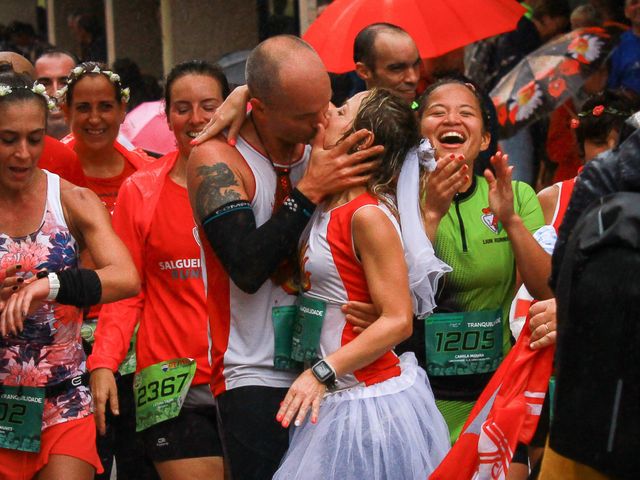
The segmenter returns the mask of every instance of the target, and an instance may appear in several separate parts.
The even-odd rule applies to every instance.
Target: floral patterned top
[[[70,378],[80,375],[86,371],[86,360],[80,339],[82,316],[79,308],[55,303],[45,303],[35,312],[26,318],[23,331],[16,335],[0,339],[0,384],[11,386],[33,386],[42,387],[57,384]],[[11,237],[0,232],[0,268],[3,276],[6,268],[16,264],[22,264],[20,274],[26,279],[31,278],[39,271],[44,269],[55,272],[70,268],[78,268],[78,247],[67,226],[60,201],[60,177],[44,170],[47,176],[47,201],[42,223],[37,231],[24,237]],[[85,386],[71,388],[59,396],[46,399],[43,418],[43,429],[56,424],[85,417],[91,413],[91,398],[89,388]]]

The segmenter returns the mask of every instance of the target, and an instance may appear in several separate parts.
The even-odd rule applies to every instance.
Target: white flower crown
[[[42,84],[35,81],[32,87],[23,86],[17,87],[11,87],[4,84],[0,84],[0,97],[2,97],[10,94],[13,92],[13,88],[20,89],[26,89],[32,91],[32,92],[45,98],[48,110],[53,110],[56,106],[56,102],[47,95],[46,91],[46,87]]]
[[[67,94],[69,85],[76,82],[84,75],[88,73],[95,73],[104,75],[117,87],[121,87],[121,80],[118,74],[110,70],[103,70],[96,64],[92,70],[88,70],[85,66],[79,65],[72,69],[67,81],[67,85],[60,89],[56,93],[56,97],[60,100]],[[128,88],[120,88],[121,96],[121,100],[128,104],[130,97],[130,89]]]

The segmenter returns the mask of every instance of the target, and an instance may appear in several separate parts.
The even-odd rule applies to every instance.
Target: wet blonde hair
[[[395,197],[395,184],[407,153],[419,144],[421,138],[418,120],[408,104],[385,89],[374,89],[363,99],[354,119],[352,127],[344,134],[343,139],[355,131],[366,129],[373,133],[374,137],[373,145],[381,145],[385,147],[385,151],[379,156],[380,164],[373,173],[367,187],[369,191],[383,200],[385,195]]]

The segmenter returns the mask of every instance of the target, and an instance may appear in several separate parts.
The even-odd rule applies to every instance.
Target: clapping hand
[[[506,228],[517,216],[514,209],[514,199],[512,187],[512,172],[514,167],[508,165],[508,155],[498,151],[490,160],[495,171],[495,175],[488,169],[485,170],[484,175],[489,185],[489,206],[492,212],[503,225]]]
[[[431,242],[435,242],[436,231],[441,220],[446,214],[456,193],[468,182],[470,177],[468,172],[469,168],[463,155],[456,156],[452,154],[438,159],[435,170],[429,174],[426,181],[425,192],[426,199],[423,211],[425,231]]]

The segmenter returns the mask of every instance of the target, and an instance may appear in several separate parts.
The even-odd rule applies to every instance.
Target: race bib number
[[[295,361],[299,362],[314,363],[319,359],[319,349],[321,332],[324,319],[326,312],[326,303],[320,300],[310,298],[301,295],[298,300],[296,320],[294,326],[291,350],[291,358]]]
[[[302,371],[302,364],[293,360],[291,356],[293,337],[297,313],[297,305],[292,305],[288,306],[272,307],[272,320],[274,328],[274,368],[278,370],[285,370]]]
[[[456,313],[434,314],[425,319],[425,336],[427,367],[427,374],[434,376],[446,376],[480,374],[493,372],[497,369],[502,359],[502,336],[503,328],[500,310]]]
[[[24,387],[2,386],[0,390],[0,448],[16,450],[27,452],[40,452],[42,420],[44,405],[44,388],[32,387]]]
[[[179,414],[196,371],[196,361],[189,358],[178,358],[149,366],[136,374],[134,381],[134,389],[136,405],[136,431],[142,431],[158,423],[174,418]]]

